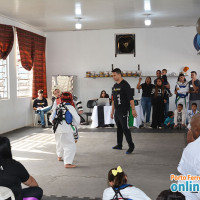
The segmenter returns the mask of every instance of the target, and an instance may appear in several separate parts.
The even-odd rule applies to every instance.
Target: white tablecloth
[[[144,122],[143,110],[141,105],[137,105],[139,106],[135,106],[136,111],[138,116],[136,117],[138,118],[134,118],[134,125],[133,126],[137,127],[138,129],[141,124],[142,126],[142,122]]]
[[[142,123],[142,121],[144,121],[143,113],[141,105],[137,105],[139,106],[135,106],[136,111],[138,116],[136,117],[138,118],[134,118],[134,126],[138,128],[139,128],[139,127]],[[112,106],[104,106],[104,124],[106,125],[111,124],[115,124],[115,120],[113,119],[111,119],[110,115],[112,110]],[[96,105],[93,109],[92,115],[91,117],[92,121],[91,128],[95,128],[98,127],[98,110]]]

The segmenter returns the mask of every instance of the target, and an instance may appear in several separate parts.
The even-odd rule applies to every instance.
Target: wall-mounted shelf
[[[156,77],[154,78],[158,77],[154,75],[150,76],[152,75],[143,75],[141,76],[121,76],[124,78],[134,78],[145,77],[149,76],[152,77]],[[83,77],[86,78],[90,78],[94,79],[99,78],[112,78],[112,76],[108,76],[110,77]],[[170,78],[173,77],[171,78],[176,77],[177,79],[178,75],[177,75],[173,76],[167,76],[167,78]],[[187,76],[189,75],[184,75]]]
[[[110,77],[83,77],[86,78],[94,78],[92,79],[101,78],[112,78],[112,76],[108,76]],[[130,77],[135,78],[140,77],[138,76],[124,76],[126,77],[122,76],[125,78],[125,77],[132,78]]]

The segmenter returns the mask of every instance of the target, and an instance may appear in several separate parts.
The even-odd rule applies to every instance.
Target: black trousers
[[[157,128],[162,126],[164,122],[164,112],[165,106],[164,102],[161,101],[161,102],[156,101],[158,102],[154,103],[153,102],[153,107],[152,122],[152,128]]]
[[[105,126],[104,122],[105,124],[104,119],[104,106],[99,106],[97,107],[98,113],[98,127],[104,127]]]
[[[128,111],[126,114],[116,113],[115,114],[115,120],[117,127],[117,142],[118,146],[122,147],[123,138],[123,134],[124,134],[127,142],[129,146],[129,148],[134,148],[134,143],[133,143],[131,134],[130,130],[128,126]]]
[[[22,189],[21,196],[20,200],[22,199],[23,200],[23,198],[34,197],[38,199],[39,200],[41,200],[43,195],[43,190],[39,187],[28,187],[30,188],[26,188]]]

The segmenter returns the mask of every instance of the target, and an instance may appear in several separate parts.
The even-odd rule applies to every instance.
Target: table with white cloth
[[[142,123],[144,120],[142,106],[140,105],[136,106],[135,105],[135,109],[137,113],[137,118],[135,118],[129,121],[129,126],[133,126],[139,128]],[[112,109],[112,106],[103,106],[103,110],[102,114],[104,119],[104,124],[107,125],[111,124],[115,124],[115,120],[110,117]],[[91,128],[94,128],[99,127],[99,120],[98,106],[95,106],[93,109],[91,118],[92,120]],[[130,117],[131,119],[131,116]]]

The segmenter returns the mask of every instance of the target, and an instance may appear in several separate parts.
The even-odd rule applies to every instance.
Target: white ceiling
[[[0,0],[0,14],[16,20],[30,25],[46,32],[51,31],[62,31],[75,30],[75,22],[77,21],[75,18],[75,3],[78,2],[81,4],[82,16],[82,30],[107,29],[130,28],[141,27],[145,27],[144,24],[145,14],[151,14],[152,23],[151,27],[187,26],[194,26],[200,16],[200,0],[150,0],[151,6],[151,11],[144,11],[144,0],[68,0]]]

